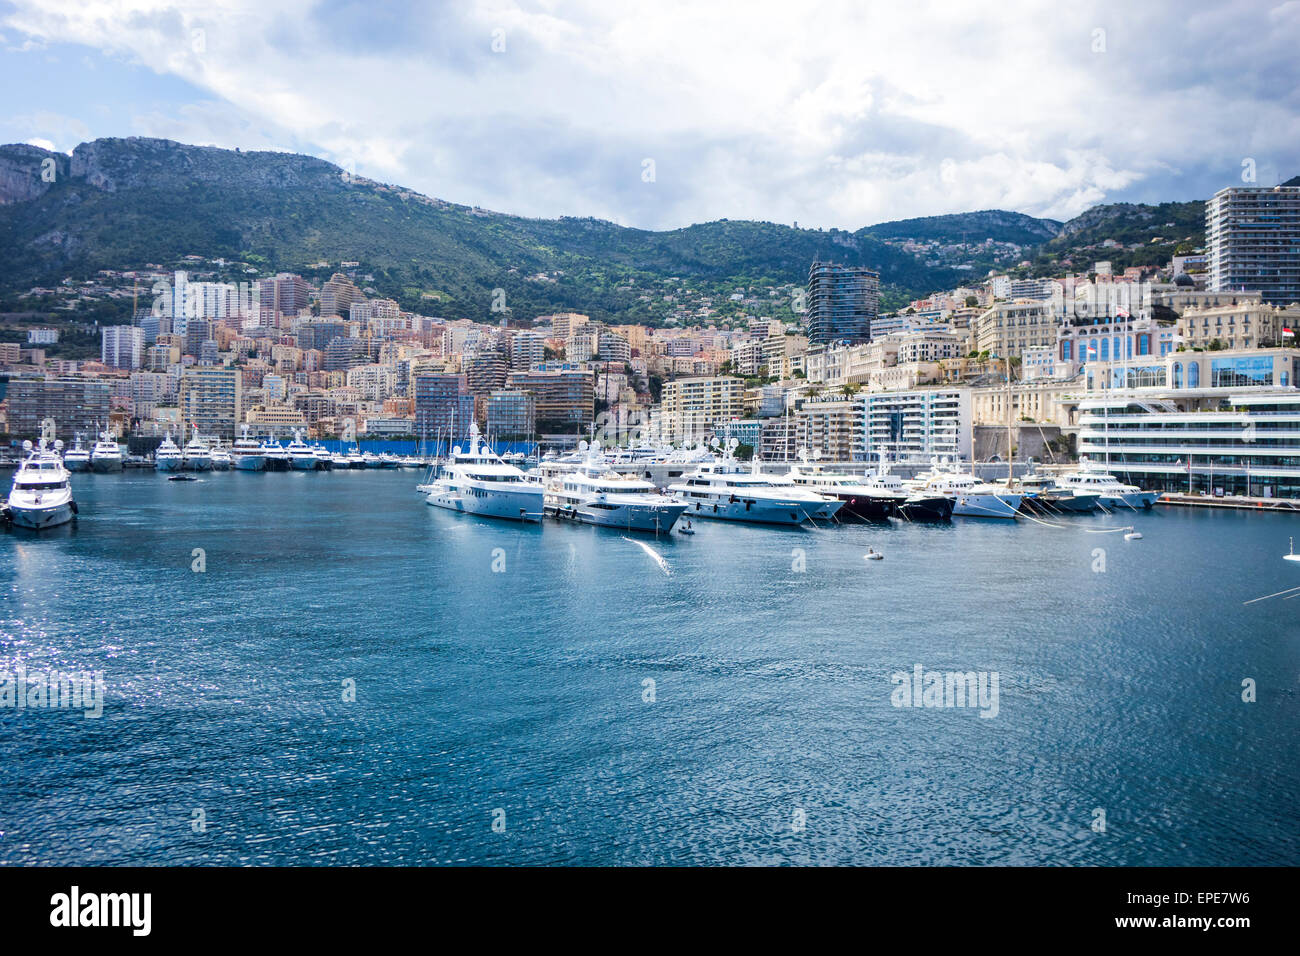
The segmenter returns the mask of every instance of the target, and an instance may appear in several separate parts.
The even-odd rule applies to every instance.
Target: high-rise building
[[[136,326],[116,325],[103,327],[101,357],[103,364],[116,368],[134,371],[142,367],[145,345],[145,329]]]
[[[543,336],[530,330],[515,333],[510,342],[510,370],[527,370],[544,361],[545,357],[545,340]]]
[[[186,426],[196,428],[204,436],[216,436],[228,440],[234,440],[237,425],[242,421],[242,399],[241,376],[239,369],[208,366],[192,366],[184,370],[181,376],[178,401],[181,417]]]
[[[879,309],[879,274],[863,267],[838,265],[833,263],[814,262],[810,270],[806,293],[805,329],[810,342],[820,344],[868,341],[871,337],[871,323]]]
[[[466,390],[464,376],[452,374],[421,374],[414,375],[415,433],[421,440],[459,440],[468,435],[470,423],[474,421],[474,397]]]
[[[338,316],[347,316],[352,303],[364,300],[364,296],[360,289],[343,273],[335,273],[323,284],[320,299],[320,313],[321,317]]]
[[[568,433],[584,429],[594,419],[594,377],[592,372],[580,369],[530,370],[509,373],[506,383],[506,389],[532,392],[536,401],[536,424],[539,432]]]
[[[664,383],[661,399],[661,439],[668,442],[684,440],[699,440],[707,434],[716,432],[718,425],[742,417],[744,381],[740,378],[724,376],[683,378]]]
[[[494,349],[487,349],[470,354],[464,361],[464,369],[468,391],[477,396],[487,395],[493,391],[501,388],[504,384],[509,370],[505,356]]]
[[[512,440],[531,438],[536,431],[536,401],[534,395],[528,392],[513,390],[495,390],[489,396],[487,402],[487,432],[493,439]]]
[[[41,433],[41,422],[48,417],[56,422],[56,437],[69,439],[79,432],[89,436],[109,422],[111,390],[109,380],[71,376],[52,376],[41,378],[10,378],[5,393],[8,410],[9,433],[16,438],[35,439]]]
[[[1207,289],[1211,291],[1257,291],[1266,302],[1280,306],[1300,301],[1300,186],[1276,186],[1272,187],[1228,187],[1217,192],[1206,205],[1206,226],[1208,273]]]

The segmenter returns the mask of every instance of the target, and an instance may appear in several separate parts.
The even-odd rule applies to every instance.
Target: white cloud
[[[1277,4],[1266,32],[1229,5],[1078,3],[1068,6],[1013,0],[990,7],[942,2],[793,4],[770,0],[734,7],[675,0],[614,6],[589,0],[490,1],[468,8],[342,0],[265,2],[18,0],[3,25],[35,44],[82,43],[192,84],[212,100],[140,113],[136,129],[190,141],[256,148],[277,142],[302,143],[362,173],[451,199],[529,215],[600,215],[654,228],[726,216],[853,228],[884,219],[995,207],[1066,218],[1094,203],[1137,191],[1205,191],[1216,175],[1228,181],[1245,155],[1288,176],[1300,127],[1294,50],[1300,4]],[[644,157],[657,159],[656,183],[641,182]],[[1096,30],[1105,30],[1105,52],[1094,52]]]

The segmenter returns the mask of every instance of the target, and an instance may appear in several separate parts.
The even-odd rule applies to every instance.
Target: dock
[[[1300,514],[1300,499],[1283,499],[1240,496],[1228,496],[1191,495],[1184,493],[1167,493],[1161,495],[1156,504],[1162,505],[1270,512],[1290,512]]]

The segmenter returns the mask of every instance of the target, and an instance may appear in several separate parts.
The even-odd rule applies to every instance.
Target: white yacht
[[[219,446],[213,448],[211,452],[211,460],[212,470],[217,471],[229,471],[233,466],[233,454],[231,450]]]
[[[1081,460],[1079,469],[1074,472],[1063,474],[1057,483],[1059,487],[1083,493],[1097,493],[1097,504],[1107,508],[1150,509],[1160,496],[1159,492],[1142,490],[1136,486],[1123,484],[1113,475],[1105,472],[1101,467],[1090,462],[1086,458]]]
[[[70,472],[82,472],[89,471],[91,467],[91,450],[82,447],[80,432],[75,437],[73,447],[65,451],[63,459],[65,468]]]
[[[35,450],[31,441],[24,441],[23,448],[27,455],[15,474],[5,509],[5,517],[17,526],[35,529],[49,528],[66,523],[76,514],[76,505],[72,495],[69,474],[59,453],[63,443],[56,441],[52,450],[43,439]]]
[[[91,454],[91,465],[93,470],[98,473],[121,472],[124,460],[121,448],[116,439],[112,437],[109,431],[106,430],[100,433],[99,439],[93,447]]]
[[[982,481],[971,474],[948,470],[935,463],[932,468],[908,482],[903,483],[904,487],[916,493],[947,496],[953,499],[952,516],[965,517],[1015,518],[1023,498],[1022,494],[997,487]]]
[[[265,471],[288,471],[291,466],[290,456],[285,447],[268,437],[263,441],[261,448]]]
[[[785,476],[766,475],[729,459],[716,462],[701,462],[696,470],[667,488],[686,502],[688,515],[722,520],[789,525],[832,519],[842,506],[841,501],[798,485]]]
[[[541,521],[544,513],[545,489],[540,482],[532,480],[519,468],[502,462],[490,449],[481,445],[477,428],[471,426],[469,450],[463,450],[458,446],[433,482],[426,500],[429,505],[481,516],[524,521]]]
[[[319,467],[318,459],[312,447],[301,440],[301,433],[295,430],[292,440],[285,449],[289,456],[290,465],[293,470],[314,471]]]
[[[860,519],[877,521],[893,517],[899,517],[909,521],[947,521],[952,513],[953,500],[945,495],[911,492],[904,488],[900,477],[885,472],[861,477],[855,475],[827,473],[817,466],[792,467],[788,476],[795,484],[811,488],[818,493],[837,498],[844,504],[839,514],[842,520],[847,514]]]
[[[1080,488],[1061,487],[1054,476],[1035,472],[1023,474],[1016,482],[1016,486],[1027,495],[1023,503],[1026,508],[1042,513],[1086,513],[1096,510],[1100,496],[1096,491],[1086,491]]]
[[[212,470],[211,450],[207,441],[196,432],[182,450],[183,469],[202,472]]]
[[[626,476],[607,470],[602,463],[594,462],[555,476],[546,484],[545,511],[557,518],[630,531],[668,532],[687,506],[683,501],[659,493],[651,482]]]
[[[155,451],[155,470],[165,472],[181,470],[183,457],[180,447],[173,441],[168,433]]]
[[[316,459],[316,464],[317,470],[331,470],[334,466],[334,456],[324,447],[317,443],[312,446],[312,452]]]
[[[248,436],[248,426],[243,426],[241,436],[233,442],[232,451],[233,466],[236,470],[253,471],[262,471],[265,467],[261,443]]]

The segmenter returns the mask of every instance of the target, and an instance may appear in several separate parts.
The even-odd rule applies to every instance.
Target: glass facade
[[[1256,385],[1271,385],[1273,376],[1273,357],[1267,356],[1238,357],[1212,360],[1211,369],[1211,387],[1238,387]]]

